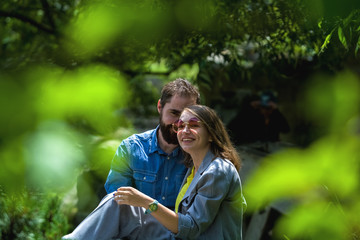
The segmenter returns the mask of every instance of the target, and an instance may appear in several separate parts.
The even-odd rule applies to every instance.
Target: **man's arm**
[[[132,175],[132,170],[130,167],[129,163],[130,159],[127,146],[125,141],[122,141],[117,150],[114,156],[111,164],[111,168],[108,175],[105,185],[106,192],[109,193],[116,191],[119,187],[124,186],[133,186]]]

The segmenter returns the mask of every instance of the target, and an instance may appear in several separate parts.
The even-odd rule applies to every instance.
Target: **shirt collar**
[[[164,155],[168,155],[168,154],[164,152],[160,147],[158,143],[158,140],[157,133],[160,129],[160,125],[158,125],[155,130],[154,130],[152,134],[151,139],[149,146],[149,153],[153,153],[157,151],[161,154]],[[180,151],[180,147],[178,145],[178,147],[174,149],[172,153],[170,154],[169,155],[173,156],[177,156],[178,155]]]
[[[196,172],[199,172],[201,174],[206,170],[212,161],[213,160],[215,159],[215,155],[210,151],[212,150],[209,150],[203,160],[199,167],[198,171]]]

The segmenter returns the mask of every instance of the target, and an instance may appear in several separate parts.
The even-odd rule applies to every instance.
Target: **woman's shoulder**
[[[213,159],[206,170],[203,173],[200,179],[204,182],[205,185],[209,186],[213,189],[222,189],[223,193],[226,194],[230,191],[231,192],[236,192],[241,190],[241,182],[239,174],[234,165],[229,160],[217,157],[218,158]]]
[[[208,170],[209,171],[215,174],[224,175],[231,175],[235,174],[237,175],[238,173],[235,167],[232,162],[226,159],[218,157],[216,157],[210,164]]]

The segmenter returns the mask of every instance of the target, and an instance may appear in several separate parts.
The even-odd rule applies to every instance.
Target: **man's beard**
[[[178,144],[177,134],[173,131],[171,123],[170,125],[166,125],[162,120],[162,116],[160,114],[160,130],[165,141],[169,144],[173,144],[178,145],[179,143]]]

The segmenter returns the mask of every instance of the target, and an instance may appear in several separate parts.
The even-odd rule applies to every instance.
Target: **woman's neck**
[[[195,174],[204,159],[206,155],[209,150],[209,148],[206,149],[202,151],[197,151],[195,152],[190,154],[194,165],[194,174]]]

